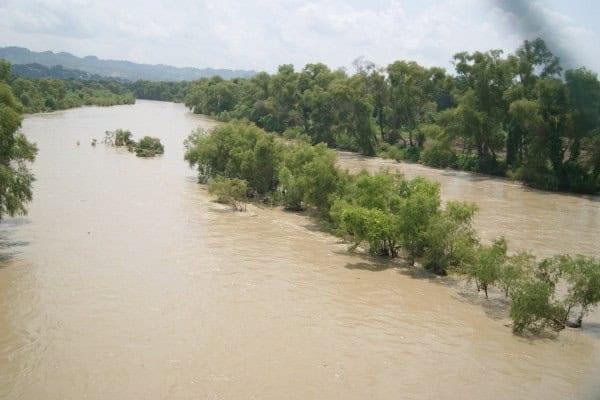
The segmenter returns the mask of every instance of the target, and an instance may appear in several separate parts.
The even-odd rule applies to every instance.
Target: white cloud
[[[455,52],[503,48],[512,51],[522,39],[523,34],[510,25],[516,18],[491,0],[429,0],[411,1],[377,0],[369,2],[358,0],[312,0],[307,2],[298,0],[258,0],[247,2],[230,0],[208,1],[184,0],[130,0],[126,2],[115,0],[4,0],[0,5],[0,45],[19,45],[38,50],[64,50],[80,55],[94,54],[102,58],[121,58],[139,62],[162,63],[184,66],[201,66],[274,70],[278,64],[292,63],[299,67],[309,62],[324,62],[334,67],[349,66],[355,58],[362,56],[382,66],[396,59],[410,59],[429,65],[450,66],[451,57]],[[599,70],[598,32],[592,32],[579,26],[569,17],[536,3],[539,12],[558,29],[559,35],[568,45],[580,44],[590,66]]]

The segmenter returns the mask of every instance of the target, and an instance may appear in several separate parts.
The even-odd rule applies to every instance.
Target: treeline
[[[27,65],[13,66],[13,74],[9,75],[7,79],[16,97],[23,106],[26,113],[45,112],[90,105],[107,106],[135,103],[135,99],[142,99],[177,102],[183,102],[190,83],[183,81],[175,82],[145,81],[141,80],[133,82],[117,79],[111,79],[95,76],[77,75],[80,71],[73,71],[57,66],[51,68],[40,66],[41,70],[33,76],[24,76],[22,69],[27,66],[29,71],[34,67]]]
[[[186,81],[171,82],[161,81],[155,81],[137,80],[139,81],[125,83],[124,86],[133,93],[134,97],[138,99],[157,100],[162,101],[183,102],[187,92],[187,89],[190,83]]]
[[[450,74],[440,67],[426,68],[414,62],[397,61],[382,69],[366,62],[356,62],[356,73],[350,75],[341,70],[332,70],[322,64],[308,64],[299,72],[290,65],[280,66],[276,74],[261,73],[251,78],[226,80],[217,77],[191,82],[184,101],[194,112],[211,115],[223,120],[246,119],[271,132],[287,133],[288,137],[307,136],[314,144],[323,142],[329,146],[425,164],[442,168],[454,168],[511,177],[537,188],[592,193],[600,191],[600,84],[596,74],[583,68],[563,71],[558,58],[552,54],[541,39],[525,42],[511,55],[498,50],[456,54],[454,58],[455,74]]]
[[[88,105],[107,106],[135,103],[135,98],[130,90],[123,84],[116,81],[106,80],[101,81],[87,80],[66,80],[47,78],[28,78],[12,76],[8,81],[15,96],[22,105],[25,113],[45,112],[66,109]]]
[[[303,141],[284,141],[249,123],[231,122],[219,126],[209,134],[198,130],[186,140],[185,160],[198,169],[200,182],[209,182],[209,188],[220,200],[230,202],[237,210],[248,197],[277,204],[293,210],[311,209],[334,232],[348,240],[355,247],[363,247],[376,256],[402,257],[413,265],[417,262],[436,274],[456,273],[476,282],[476,287],[487,295],[490,287],[498,287],[511,301],[510,313],[516,334],[528,331],[537,333],[547,326],[558,330],[568,326],[580,326],[585,313],[600,300],[600,261],[592,258],[563,256],[538,261],[526,251],[509,256],[506,239],[500,238],[489,245],[480,242],[471,224],[477,208],[471,203],[450,202],[442,206],[438,184],[423,178],[408,180],[399,175],[383,172],[371,175],[366,172],[350,175],[336,166],[336,154],[324,144],[311,145]],[[565,286],[564,292],[555,290],[559,284]]]

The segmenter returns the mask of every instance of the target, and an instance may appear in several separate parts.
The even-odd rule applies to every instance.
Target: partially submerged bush
[[[118,147],[124,147],[122,146],[128,147],[135,143],[132,138],[132,133],[128,130],[118,129],[114,131],[105,131],[105,137],[102,141],[106,144]]]
[[[146,136],[138,142],[130,146],[130,150],[134,151],[138,157],[153,157],[164,153],[164,147],[161,143],[159,138]]]
[[[548,325],[559,328],[556,323],[564,312],[554,298],[554,286],[549,282],[541,280],[527,280],[520,283],[511,294],[511,299],[510,316],[513,321],[513,332],[521,334],[527,331],[534,333],[539,333]]]
[[[230,205],[236,210],[245,210],[247,197],[248,186],[246,181],[240,179],[234,178],[233,179],[221,177],[217,177],[210,182],[208,188],[210,193],[217,196],[217,202]]]

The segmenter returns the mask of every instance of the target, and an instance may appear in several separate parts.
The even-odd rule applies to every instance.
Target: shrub
[[[192,166],[197,166],[199,173],[199,180],[204,181],[211,177],[219,175],[229,178],[237,178],[247,181],[249,188],[261,196],[277,188],[278,184],[277,172],[283,151],[282,144],[275,141],[274,137],[252,124],[237,121],[220,125],[208,136],[202,131],[197,131],[188,137],[185,143],[186,148],[185,159]]]
[[[423,233],[423,244],[424,248],[423,261],[425,268],[439,275],[445,275],[450,268],[464,274],[467,267],[476,259],[476,246],[478,242],[472,223],[474,215],[477,209],[473,203],[449,202],[443,211],[435,214],[429,222]]]
[[[512,302],[510,309],[510,315],[513,322],[513,332],[521,334],[527,331],[534,333],[538,333],[547,326],[551,326],[557,329],[561,326],[555,322],[561,319],[564,314],[564,310],[554,299],[554,286],[549,282],[542,280],[534,279],[522,280],[510,294]]]
[[[507,259],[507,242],[503,237],[494,241],[491,246],[480,246],[473,263],[467,267],[467,275],[476,281],[478,291],[483,290],[487,299],[488,296],[488,288],[499,281],[503,270],[504,265]]]
[[[415,146],[410,146],[408,147],[407,147],[404,154],[404,158],[406,161],[413,162],[418,162],[420,158],[421,150],[419,147]]]
[[[441,168],[456,167],[456,156],[452,150],[447,144],[440,142],[435,142],[428,147],[422,152],[421,159],[423,163],[429,166],[437,168]]]
[[[146,136],[132,146],[132,147],[138,157],[153,157],[164,153],[164,147],[161,143],[159,138],[149,137],[151,136]]]
[[[209,193],[217,196],[217,202],[230,205],[236,210],[245,210],[246,208],[245,202],[247,198],[248,185],[246,181],[240,179],[234,178],[233,179],[221,177],[217,177],[209,183]]]
[[[574,308],[579,308],[579,313],[575,322],[569,325],[573,327],[581,327],[583,318],[590,309],[600,302],[600,261],[590,257],[579,256],[573,257],[566,255],[555,257],[554,262],[558,264],[560,275],[565,281],[567,291],[565,301],[565,313],[564,322],[566,322],[570,312]]]

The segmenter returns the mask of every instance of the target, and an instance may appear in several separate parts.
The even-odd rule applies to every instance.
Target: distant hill
[[[55,53],[50,51],[40,52],[33,52],[28,49],[19,47],[2,47],[0,51],[0,58],[4,58],[13,64],[38,64],[48,67],[61,66],[66,70],[76,70],[105,77],[117,78],[131,80],[174,81],[191,80],[218,75],[226,79],[237,77],[248,77],[256,74],[256,71],[242,70],[214,69],[210,68],[201,69],[190,67],[182,68],[159,64],[160,65],[142,64],[119,60],[103,60],[94,56],[78,57],[66,52]]]
[[[67,69],[60,65],[49,67],[36,63],[29,64],[13,64],[10,71],[16,75],[31,78],[48,78],[65,79],[88,80],[96,80],[111,79],[97,74],[93,74],[84,71],[73,69]]]

